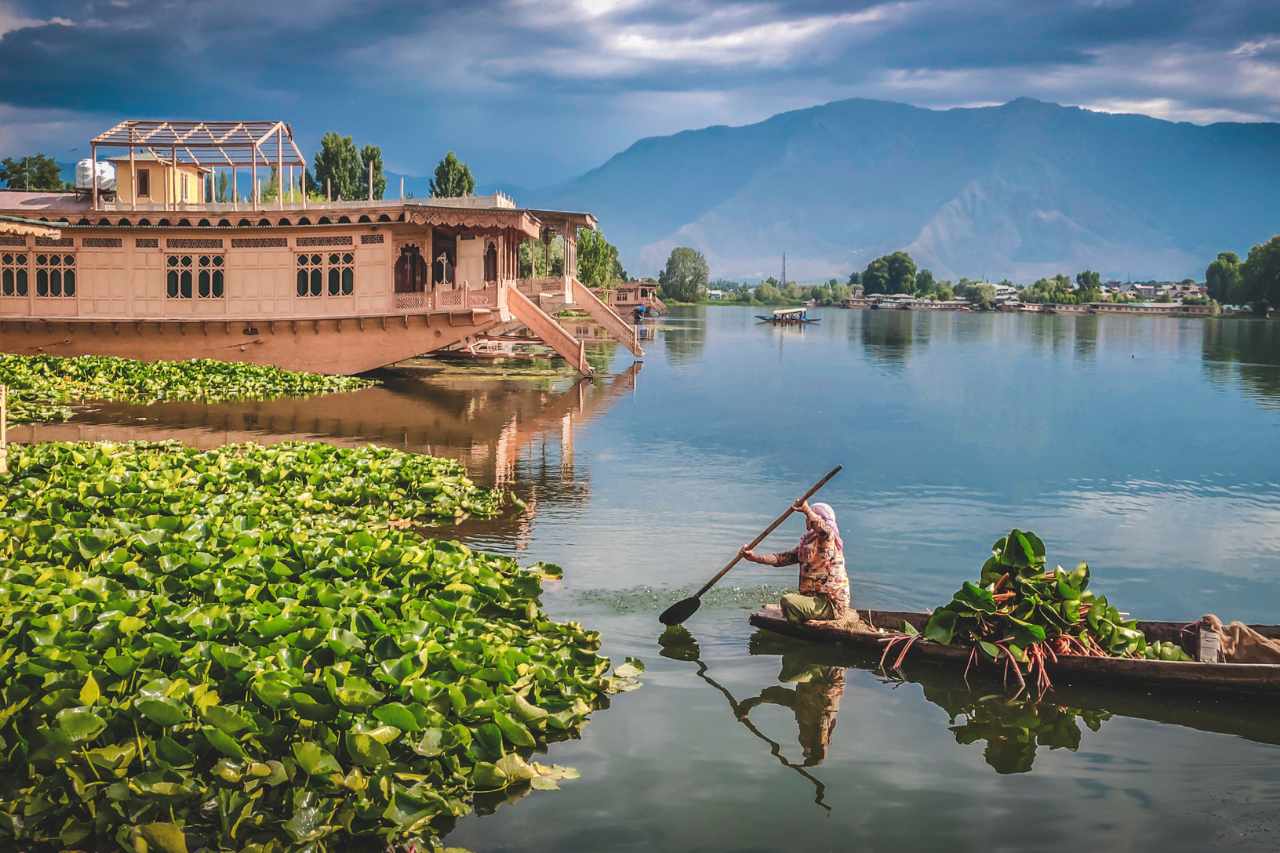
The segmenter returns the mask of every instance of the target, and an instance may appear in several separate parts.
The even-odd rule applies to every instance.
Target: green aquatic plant
[[[921,638],[946,645],[960,645],[971,648],[969,666],[982,659],[997,663],[1003,660],[1006,674],[1012,672],[1022,689],[1027,688],[1024,672],[1033,678],[1042,693],[1051,686],[1046,664],[1061,654],[1096,656],[1144,656],[1148,643],[1136,624],[1107,600],[1089,590],[1089,566],[1083,562],[1070,572],[1059,566],[1047,572],[1044,543],[1032,532],[1015,529],[994,543],[991,555],[982,567],[978,583],[966,581],[947,604],[934,610],[921,634],[908,623],[905,634],[887,639],[882,664],[892,649],[900,647],[894,668],[899,668],[912,644]]]
[[[533,761],[533,751],[577,733],[608,692],[635,686],[641,667],[632,662],[610,675],[595,632],[547,618],[539,603],[542,573],[522,570],[512,559],[421,536],[414,526],[498,513],[502,496],[473,486],[456,462],[374,448],[353,450],[298,442],[270,447],[241,444],[203,453],[171,444],[47,444],[14,447],[0,491],[0,845],[24,849],[233,850],[346,849],[363,837],[376,844],[437,844],[440,824],[469,811],[476,795],[524,787],[551,789],[575,772]]]
[[[47,355],[31,356],[0,354],[0,383],[9,387],[9,423],[18,423],[67,420],[72,415],[71,405],[93,401],[149,403],[167,400],[217,402],[240,399],[263,399],[287,396],[305,396],[354,390],[375,384],[364,378],[295,372],[264,365],[206,359],[150,362],[106,356],[63,357]]]

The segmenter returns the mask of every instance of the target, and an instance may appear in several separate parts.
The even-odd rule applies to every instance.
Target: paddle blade
[[[700,599],[696,597],[690,597],[677,602],[665,610],[659,617],[661,623],[669,626],[681,624],[693,615],[698,609],[700,605]]]

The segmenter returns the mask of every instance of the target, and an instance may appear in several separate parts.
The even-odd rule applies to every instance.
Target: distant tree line
[[[1222,252],[1207,266],[1205,278],[1208,295],[1219,303],[1237,305],[1250,304],[1258,311],[1265,311],[1280,305],[1280,234],[1266,242],[1252,247],[1243,263],[1235,252]]]

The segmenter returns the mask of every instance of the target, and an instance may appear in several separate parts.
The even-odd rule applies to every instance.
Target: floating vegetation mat
[[[539,605],[541,572],[522,571],[513,560],[422,537],[409,525],[496,514],[502,498],[472,485],[457,462],[374,448],[351,450],[307,442],[273,446],[233,445],[203,453],[172,444],[47,444],[11,447],[10,473],[0,478],[0,846],[6,849],[120,849],[129,851],[386,849],[390,844],[436,848],[441,825],[469,811],[476,794],[520,787],[551,788],[574,772],[531,761],[531,750],[576,734],[607,693],[636,685],[640,667],[626,664],[611,677],[594,632],[549,620]]]
[[[236,399],[263,399],[287,396],[304,396],[354,390],[375,384],[363,378],[294,372],[263,365],[205,359],[173,362],[149,362],[105,356],[62,357],[45,355],[27,356],[0,354],[0,383],[9,387],[9,422],[14,423],[69,420],[72,404],[101,400],[130,403],[149,403],[163,401],[193,401],[218,402]]]
[[[673,603],[693,594],[699,588],[695,586],[673,588],[667,587],[637,586],[623,589],[589,589],[578,592],[576,598],[583,603],[600,606],[620,614],[653,613],[655,617]],[[701,597],[702,608],[720,608],[753,609],[765,603],[776,603],[783,593],[794,590],[794,586],[762,584],[738,585],[726,585],[722,583],[714,587]]]

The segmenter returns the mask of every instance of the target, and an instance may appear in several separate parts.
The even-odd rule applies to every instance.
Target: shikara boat
[[[776,324],[810,324],[819,322],[821,318],[812,318],[808,317],[806,308],[795,308],[791,309],[777,309],[770,315],[756,315],[758,321]]]
[[[1144,688],[1168,688],[1208,692],[1222,691],[1280,697],[1280,664],[1174,662],[1142,659],[1059,655],[1056,663],[1050,663],[1049,672],[1055,681],[1106,683]],[[759,628],[824,644],[879,652],[885,639],[901,633],[904,622],[922,631],[929,618],[928,613],[858,610],[861,620],[815,621],[798,624],[788,623],[777,606],[769,606],[749,616],[750,623]],[[1150,621],[1137,623],[1150,642],[1171,641],[1178,643],[1193,657],[1198,653],[1199,632],[1183,623]],[[925,660],[964,668],[969,660],[969,649],[920,640],[914,644],[908,655],[908,661]],[[1253,629],[1266,637],[1280,638],[1280,625],[1253,625]],[[998,672],[998,668],[987,664],[983,669]]]

